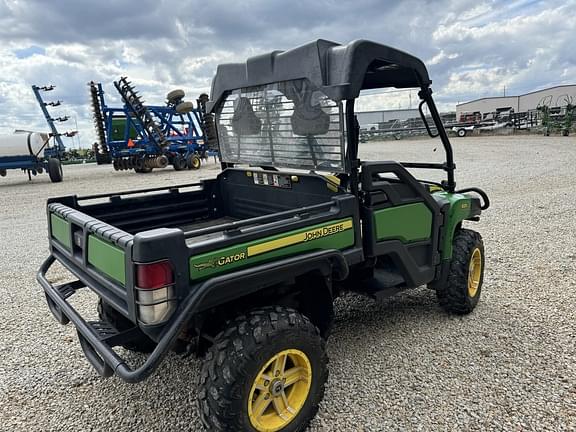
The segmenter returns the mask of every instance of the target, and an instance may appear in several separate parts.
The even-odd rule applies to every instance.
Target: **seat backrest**
[[[247,97],[241,97],[235,102],[234,113],[232,119],[232,126],[233,130],[236,135],[257,135],[260,133],[262,125],[262,121],[258,118],[254,112],[253,107],[250,101]]]
[[[293,113],[291,116],[291,125],[294,134],[302,136],[319,135],[323,135],[328,132],[330,123],[330,117],[322,108],[320,103],[313,103],[313,92],[309,83],[305,80],[299,81],[292,81],[285,83],[283,90],[285,96],[293,102]]]

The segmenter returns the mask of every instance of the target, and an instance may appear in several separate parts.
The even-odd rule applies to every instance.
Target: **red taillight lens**
[[[136,264],[136,286],[141,289],[157,289],[174,283],[174,275],[172,267],[169,261],[161,261],[156,263],[146,264]]]

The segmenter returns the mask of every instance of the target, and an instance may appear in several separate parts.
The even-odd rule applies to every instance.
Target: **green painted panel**
[[[125,139],[126,121],[125,116],[120,118],[113,118],[112,121],[111,136],[112,140],[118,141],[122,141]],[[136,130],[131,123],[130,128],[129,138],[136,139],[138,135]]]
[[[463,194],[444,192],[436,192],[433,196],[442,198],[449,202],[450,206],[446,219],[444,233],[445,233],[442,246],[442,259],[451,259],[452,255],[453,238],[455,231],[457,225],[471,215],[471,198]]]
[[[98,270],[108,276],[124,285],[126,276],[125,263],[125,254],[123,250],[104,241],[92,235],[88,236],[88,262]]]
[[[354,245],[354,228],[352,218],[348,219],[337,220],[277,235],[199,255],[190,259],[190,277],[194,280],[223,273],[250,265],[286,256],[314,250],[327,249],[344,249]]]
[[[378,241],[387,240],[399,240],[405,243],[419,241],[428,239],[431,235],[432,219],[432,213],[424,203],[415,203],[378,210],[374,211],[374,219],[376,230],[376,237]]]
[[[69,222],[58,216],[54,214],[50,214],[50,220],[51,236],[59,242],[64,246],[70,250],[72,248],[71,233],[71,227]]]

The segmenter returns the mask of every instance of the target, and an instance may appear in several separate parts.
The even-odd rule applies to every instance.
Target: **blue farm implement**
[[[19,169],[27,173],[29,180],[35,175],[47,172],[52,182],[61,182],[63,177],[61,160],[65,152],[65,148],[61,136],[71,137],[76,135],[76,131],[61,133],[57,131],[56,122],[64,122],[68,120],[67,116],[53,118],[46,107],[56,107],[61,105],[61,101],[49,102],[44,101],[41,92],[53,91],[54,85],[40,87],[33,84],[32,89],[50,129],[50,133],[35,133],[27,131],[18,131],[13,134],[0,137],[0,176],[6,176],[8,169]]]
[[[168,93],[165,104],[157,106],[145,105],[131,83],[124,77],[113,83],[124,103],[122,108],[107,107],[104,97],[104,92],[100,83],[89,83],[94,120],[99,143],[95,143],[94,148],[98,163],[112,163],[116,170],[133,169],[137,172],[144,173],[171,165],[177,170],[200,168],[202,159],[217,155],[216,151],[210,148],[209,143],[215,140],[215,134],[205,132],[208,125],[213,125],[212,118],[206,115],[204,106],[207,96],[201,96],[197,101],[197,106],[183,99],[185,95],[181,89]]]

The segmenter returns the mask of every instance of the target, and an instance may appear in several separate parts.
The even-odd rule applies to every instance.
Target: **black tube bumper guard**
[[[37,280],[44,290],[49,308],[56,319],[64,325],[71,321],[76,327],[82,349],[87,359],[101,376],[109,377],[115,374],[125,381],[132,383],[139,382],[145,379],[154,371],[173,344],[190,318],[199,311],[203,301],[211,290],[233,283],[238,284],[247,279],[270,272],[278,274],[278,269],[297,274],[302,266],[307,267],[329,262],[335,278],[340,281],[348,276],[348,264],[342,253],[336,250],[325,250],[303,255],[299,255],[277,262],[268,263],[247,269],[209,279],[194,288],[192,292],[182,301],[174,315],[167,325],[154,350],[138,368],[132,368],[112,348],[116,343],[113,329],[99,328],[92,323],[86,321],[70,304],[66,299],[86,285],[79,281],[59,285],[52,285],[46,277],[46,273],[56,260],[51,254],[41,266],[37,274]]]

